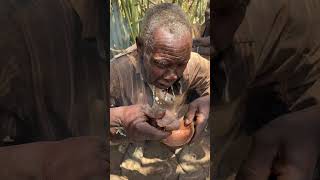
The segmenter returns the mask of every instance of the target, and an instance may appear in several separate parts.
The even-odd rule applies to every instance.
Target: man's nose
[[[174,70],[169,70],[168,72],[164,77],[165,80],[170,81],[175,81],[179,78],[178,77]]]

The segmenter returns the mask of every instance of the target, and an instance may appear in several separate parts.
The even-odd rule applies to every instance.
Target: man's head
[[[159,88],[164,89],[168,88],[181,77],[186,66],[190,58],[192,45],[192,37],[191,26],[186,15],[179,6],[173,4],[165,3],[155,6],[147,11],[145,16],[140,25],[140,33],[137,39],[137,46],[139,55],[142,59],[143,66],[147,81]]]

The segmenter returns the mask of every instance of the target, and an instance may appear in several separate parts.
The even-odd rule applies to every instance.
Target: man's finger
[[[241,167],[236,177],[236,180],[268,180],[269,177],[271,173],[272,163],[277,154],[277,147],[275,144],[264,141],[258,138],[255,138],[250,151],[249,154],[248,158]]]
[[[159,119],[163,118],[166,112],[164,111],[166,110],[161,110],[153,108],[152,108],[148,105],[143,105],[143,111],[147,117],[151,118],[152,119]]]
[[[194,120],[197,109],[197,107],[190,105],[188,109],[187,115],[185,117],[184,122],[185,120],[185,125],[187,125],[191,124]]]
[[[141,122],[136,124],[136,130],[138,131],[139,135],[143,136],[143,139],[146,140],[160,140],[164,139],[170,135],[171,133],[163,131],[160,130],[152,126],[146,122]]]
[[[178,120],[174,120],[176,121],[173,121],[168,125],[165,126],[165,130],[169,131],[178,130],[180,126],[180,121]]]
[[[157,119],[156,121],[158,126],[161,127],[165,127],[175,121],[173,118],[169,117],[165,118],[167,117],[165,117],[161,119]]]
[[[162,119],[157,119],[156,122],[157,120],[157,125],[160,127],[166,127],[171,124],[178,120],[176,116],[177,115],[175,115],[171,112],[167,110],[166,113]]]
[[[196,115],[195,128],[195,134],[191,142],[191,143],[194,142],[198,141],[207,124],[207,120],[205,115],[201,113],[197,113]]]

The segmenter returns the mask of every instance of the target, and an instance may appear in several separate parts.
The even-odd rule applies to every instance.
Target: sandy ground
[[[171,150],[166,146],[158,142],[148,142],[141,144],[130,144],[128,143],[119,145],[111,146],[110,156],[111,160],[111,167],[110,180],[124,180],[128,179],[139,180],[145,179],[160,180],[168,179],[169,180],[188,180],[194,179],[201,180],[203,179],[210,180],[210,136],[207,130],[200,141],[196,143],[184,146],[183,148],[176,150]]]

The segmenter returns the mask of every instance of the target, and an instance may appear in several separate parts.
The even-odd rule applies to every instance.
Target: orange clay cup
[[[187,126],[185,126],[184,121],[184,117],[182,117],[178,120],[180,121],[180,125],[178,130],[173,130],[171,135],[165,139],[161,140],[163,141],[161,142],[170,147],[178,148],[190,142],[193,136],[195,131],[193,122]]]

